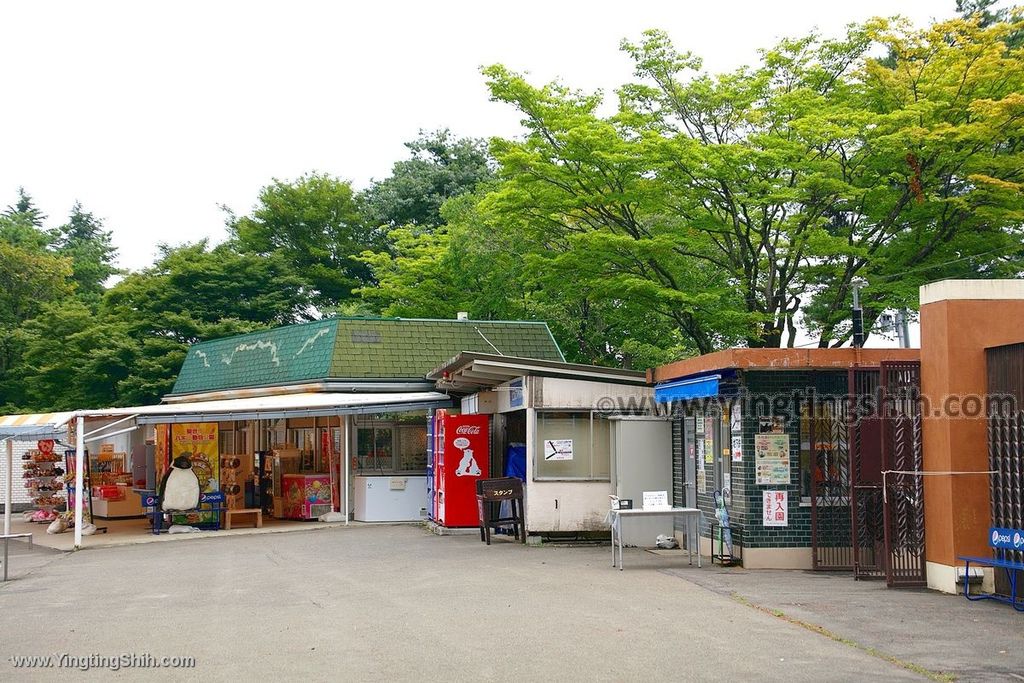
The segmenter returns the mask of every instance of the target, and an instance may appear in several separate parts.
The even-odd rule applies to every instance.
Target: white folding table
[[[690,508],[674,507],[662,509],[611,509],[609,512],[611,532],[613,569],[616,565],[616,544],[618,548],[618,566],[621,572],[623,568],[622,539],[622,530],[621,526],[623,518],[636,517],[652,517],[663,516],[673,518],[682,517],[686,518],[687,540],[687,545],[689,564],[693,565],[693,552],[699,541],[699,526],[703,513],[699,508]],[[697,566],[701,567],[701,554],[697,546]]]

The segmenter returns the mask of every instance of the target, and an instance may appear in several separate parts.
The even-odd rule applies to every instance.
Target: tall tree
[[[112,244],[110,232],[103,229],[103,222],[91,213],[84,210],[79,202],[75,202],[67,222],[54,231],[54,250],[60,255],[70,258],[73,271],[72,277],[77,286],[76,295],[85,300],[97,303],[104,289],[104,284],[110,277],[118,272],[114,264],[117,251]]]
[[[410,158],[395,163],[390,177],[373,183],[364,193],[364,211],[370,224],[393,227],[414,226],[420,229],[434,228],[442,223],[441,206],[450,198],[471,192],[481,183],[493,177],[485,141],[471,138],[454,138],[448,129],[433,132],[421,132],[417,139],[404,145],[410,150]]]
[[[35,205],[31,197],[23,188],[18,188],[18,201],[13,205],[8,206],[0,216],[0,240],[37,252],[45,250],[50,246],[52,235],[47,231],[43,229],[43,223],[46,217]]]
[[[303,281],[314,304],[328,308],[353,298],[353,290],[370,282],[370,273],[366,265],[353,258],[368,249],[380,248],[381,238],[379,231],[366,225],[350,183],[324,174],[309,174],[293,182],[275,181],[261,190],[258,203],[250,215],[239,218],[229,214],[228,223],[236,248],[243,253],[264,256],[275,256]]]
[[[850,333],[846,315],[853,278],[868,278],[869,319],[889,306],[908,305],[918,284],[960,271],[1020,273],[1021,167],[1022,55],[1004,42],[1020,25],[1005,22],[981,29],[976,21],[954,20],[916,31],[904,23],[879,21],[852,28],[842,40],[790,39],[764,54],[759,66],[718,76],[701,73],[699,59],[674,49],[664,32],[648,31],[641,42],[622,45],[635,61],[639,81],[619,90],[620,111],[601,117],[602,98],[554,84],[538,88],[500,65],[486,69],[493,98],[514,105],[524,115],[525,138],[492,142],[502,184],[481,205],[501,219],[523,221],[551,268],[585,277],[588,291],[643,304],[658,318],[671,321],[691,346],[703,351],[739,341],[754,346],[793,344],[799,323],[818,333],[822,345],[841,343]],[[874,45],[890,49],[895,66],[871,58]]]

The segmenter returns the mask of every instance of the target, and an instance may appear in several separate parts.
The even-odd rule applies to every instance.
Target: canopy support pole
[[[349,472],[351,464],[350,448],[351,440],[351,427],[352,423],[351,414],[345,414],[345,420],[344,441],[345,445],[344,450],[344,460],[343,473],[344,491],[342,498],[345,504],[344,513],[345,525],[349,525],[350,517],[349,490]]]
[[[84,441],[85,436],[84,429],[85,420],[83,416],[77,416],[76,422],[75,487],[74,520],[74,550],[81,549],[82,543],[83,508],[85,498],[84,485],[84,468],[85,464]]]
[[[13,491],[12,487],[13,481],[13,439],[9,437],[6,441],[6,469],[7,477],[5,487],[4,514],[4,535],[8,537],[11,533],[11,523]]]

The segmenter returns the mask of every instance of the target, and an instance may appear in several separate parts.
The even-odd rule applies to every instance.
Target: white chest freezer
[[[426,519],[428,499],[426,476],[395,475],[366,476],[354,476],[354,517],[355,521],[374,522],[415,521]]]

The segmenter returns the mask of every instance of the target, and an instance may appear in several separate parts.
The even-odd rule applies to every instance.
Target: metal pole
[[[902,348],[910,348],[909,327],[908,319],[910,314],[906,308],[902,308],[899,312],[899,318],[902,343]]]
[[[344,510],[344,514],[345,524],[348,525],[350,516],[349,493],[349,472],[351,461],[350,453],[351,435],[351,414],[345,415],[345,428],[343,437],[345,442],[343,472],[344,492],[342,496],[345,505]]]
[[[13,477],[13,439],[9,437],[6,441],[6,470],[7,476],[5,488],[4,527],[4,535],[11,535],[11,526],[12,504],[13,493],[12,489]]]
[[[76,449],[74,523],[74,549],[80,549],[82,544],[82,525],[83,521],[84,485],[84,416],[78,416],[76,420]]]
[[[863,347],[864,341],[863,318],[863,312],[860,304],[859,293],[860,283],[855,281],[851,284],[852,290],[853,302],[852,325],[852,347],[859,348]]]

